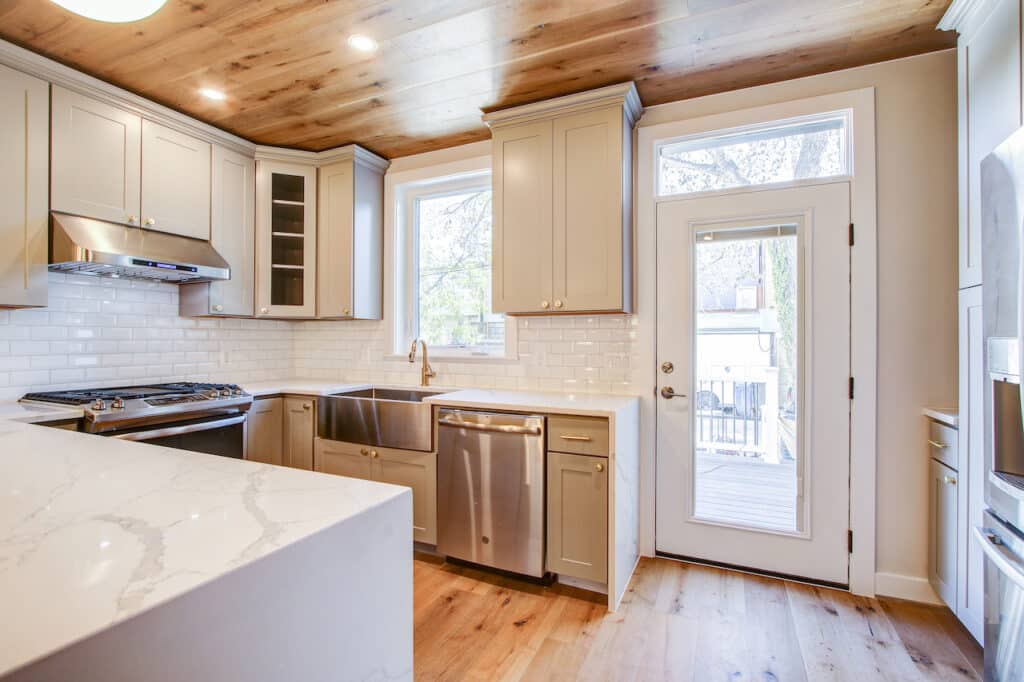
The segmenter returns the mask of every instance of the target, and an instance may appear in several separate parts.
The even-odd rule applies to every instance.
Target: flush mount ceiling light
[[[378,47],[377,41],[368,36],[360,34],[354,34],[348,37],[347,42],[350,47],[359,51],[369,53],[376,51]]]
[[[69,11],[87,18],[110,23],[123,23],[137,21],[150,16],[163,7],[167,0],[50,0]]]
[[[226,99],[226,95],[221,91],[210,88],[201,88],[199,92],[203,97],[215,101],[223,101]]]

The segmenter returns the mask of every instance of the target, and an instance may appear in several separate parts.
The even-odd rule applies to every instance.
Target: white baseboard
[[[875,590],[877,595],[891,597],[913,601],[941,605],[946,605],[935,592],[926,578],[893,573],[878,572],[875,576]]]

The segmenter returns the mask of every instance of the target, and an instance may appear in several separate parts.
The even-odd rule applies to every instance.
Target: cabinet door
[[[318,278],[317,313],[319,317],[351,317],[353,307],[353,237],[354,165],[352,161],[344,161],[319,168],[318,215]]]
[[[3,153],[0,157],[0,183],[4,193],[0,208],[0,239],[5,247],[0,252],[0,307],[17,306],[45,306],[47,302],[48,221],[48,165],[49,155],[48,122],[49,92],[47,83],[0,65],[0,128],[3,132]]]
[[[623,113],[620,106],[561,117],[554,120],[553,139],[553,308],[557,311],[598,311],[623,309],[623,268],[624,240],[628,233],[628,213],[630,208],[623,191],[623,175],[628,172],[623,160]]]
[[[373,480],[373,468],[370,454],[371,450],[368,446],[359,445],[317,438],[315,442],[315,470],[320,472],[368,480]]]
[[[316,168],[260,160],[257,164],[256,211],[257,289],[257,316],[280,317],[314,317],[316,312]]]
[[[247,446],[246,459],[266,463],[279,465],[283,464],[283,440],[282,436],[283,418],[282,414],[283,402],[282,398],[255,399],[247,417]]]
[[[231,277],[229,281],[210,283],[209,300],[209,313],[216,315],[252,316],[254,311],[254,248],[255,238],[254,217],[255,161],[250,157],[216,146],[213,150],[211,214],[211,244],[229,262]]]
[[[51,206],[53,210],[105,220],[138,225],[140,213],[141,143],[141,117],[53,85],[52,92]]]
[[[939,595],[951,608],[955,608],[957,601],[957,558],[960,535],[958,531],[957,517],[958,487],[957,472],[933,458],[930,462],[930,503],[929,576],[931,584]]]
[[[547,570],[557,573],[602,583],[607,582],[608,534],[608,458],[552,452],[548,452],[547,549]]]
[[[302,469],[312,470],[314,461],[313,452],[313,444],[315,433],[314,399],[310,398],[286,397],[284,401],[284,428],[283,439],[284,443],[283,460],[284,465]]]
[[[497,129],[492,138],[493,165],[492,177],[493,189],[493,311],[504,313],[550,311],[553,297],[552,268],[552,123],[548,121]]]
[[[981,285],[959,291],[958,321],[959,329],[959,387],[958,454],[959,494],[958,525],[960,529],[958,561],[957,616],[980,643],[983,637],[984,591],[984,561],[981,547],[970,539],[970,528],[984,525],[983,519],[986,469],[984,428],[986,391],[982,290]]]
[[[968,152],[968,225],[961,227],[959,250],[960,256],[960,288],[974,286],[982,283],[982,255],[980,163],[990,152],[1021,125],[1021,69],[1020,0],[997,0],[984,22],[971,37],[966,49]]]
[[[436,467],[436,454],[385,448],[371,448],[371,460],[374,464],[374,479],[382,482],[409,487],[413,492],[413,508],[414,540],[428,544],[437,544]]]
[[[211,144],[173,130],[145,119],[142,124],[142,166],[141,201],[143,224],[146,228],[203,240],[210,240],[211,174]]]

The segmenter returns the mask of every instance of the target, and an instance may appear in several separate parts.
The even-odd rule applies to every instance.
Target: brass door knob
[[[667,386],[660,389],[660,394],[663,398],[668,399],[679,397],[685,397],[685,395],[676,393],[672,387]]]

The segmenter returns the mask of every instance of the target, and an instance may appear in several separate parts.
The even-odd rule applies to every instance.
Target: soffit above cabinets
[[[11,0],[0,4],[0,37],[257,143],[318,151],[354,142],[391,158],[489,138],[479,111],[491,111],[632,80],[646,106],[952,47],[956,36],[934,30],[950,2],[913,0],[670,0],[565,2],[464,0],[443,3],[387,1],[262,3],[234,0],[201,3],[173,0],[151,18],[128,24],[107,24],[76,17],[50,2]],[[352,50],[345,41],[353,33],[367,34],[379,41],[379,51],[371,56]],[[205,87],[223,91],[228,97],[220,103],[198,94]]]

